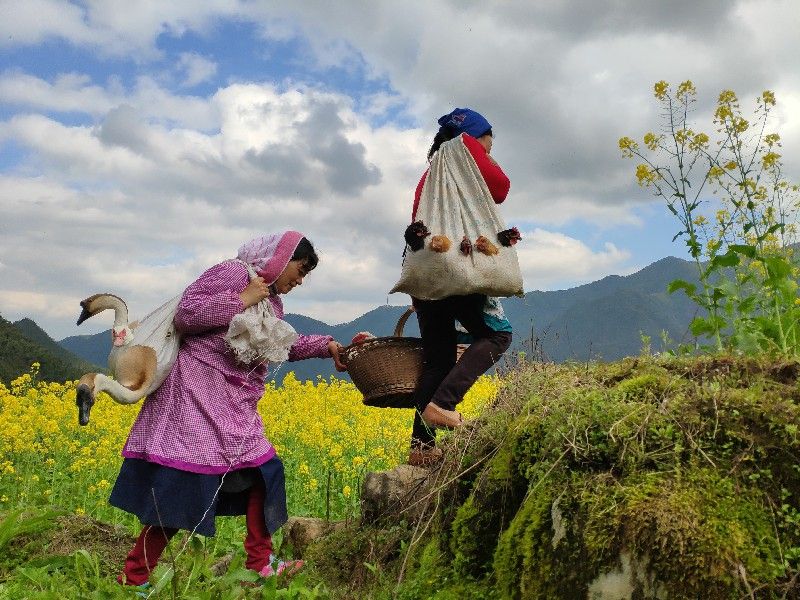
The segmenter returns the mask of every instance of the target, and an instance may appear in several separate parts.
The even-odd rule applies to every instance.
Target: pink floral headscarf
[[[238,251],[237,258],[251,265],[259,276],[263,277],[267,284],[273,284],[287,266],[299,243],[303,239],[303,234],[295,231],[286,231],[282,233],[267,235],[254,239],[242,245]]]

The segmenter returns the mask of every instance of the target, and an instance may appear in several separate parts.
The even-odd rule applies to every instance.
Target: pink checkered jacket
[[[275,455],[275,449],[265,437],[262,419],[256,409],[263,392],[267,364],[246,366],[237,363],[227,348],[224,338],[231,318],[244,309],[239,295],[249,283],[248,271],[241,263],[224,262],[209,269],[185,290],[175,315],[175,324],[183,339],[176,362],[163,384],[145,400],[123,448],[122,455],[196,473],[219,474],[229,470],[261,465]],[[332,337],[319,335],[301,335],[289,352],[289,361],[315,357],[323,358],[331,356],[327,346]],[[269,297],[278,318],[284,318],[283,305],[279,295]]]

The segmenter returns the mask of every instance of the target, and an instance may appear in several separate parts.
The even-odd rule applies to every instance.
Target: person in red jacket
[[[487,319],[484,310],[488,298],[480,293],[447,297],[437,300],[423,300],[412,297],[412,303],[416,311],[422,339],[424,362],[423,370],[415,395],[416,412],[413,426],[409,464],[423,466],[438,462],[442,457],[442,450],[436,447],[434,429],[438,427],[459,427],[462,422],[461,415],[454,409],[478,377],[495,364],[510,345],[512,336],[509,325],[497,327],[495,319]],[[499,204],[504,201],[510,188],[510,180],[490,154],[493,142],[492,126],[480,113],[467,108],[457,108],[438,120],[440,127],[428,152],[429,162],[442,144],[460,135],[475,162],[495,202]],[[473,341],[456,363],[457,333],[455,325],[456,320],[468,331]],[[417,185],[412,212],[412,222],[416,221],[416,214],[428,171],[425,171]]]

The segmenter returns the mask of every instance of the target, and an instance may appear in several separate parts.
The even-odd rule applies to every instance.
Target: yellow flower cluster
[[[79,513],[83,511],[110,520],[122,518],[120,512],[108,507],[106,500],[121,463],[120,451],[141,405],[119,405],[102,393],[93,408],[91,422],[85,427],[79,426],[75,401],[76,382],[56,383],[37,381],[38,366],[0,389],[0,503],[21,502],[60,506]],[[366,471],[391,468],[407,458],[413,414],[411,410],[369,408],[363,405],[361,395],[352,383],[335,379],[300,382],[290,373],[280,387],[269,383],[259,406],[267,435],[285,463],[290,510],[295,514],[344,514],[357,510],[360,485]],[[495,397],[500,381],[497,377],[483,376],[472,388],[459,408],[467,417],[474,416]]]
[[[619,139],[618,144],[620,150],[624,158],[631,158],[635,155],[639,155],[639,148],[637,142],[626,136]]]
[[[769,90],[763,90],[760,100],[766,105],[774,106],[776,103],[775,95],[773,91]]]
[[[639,185],[645,187],[653,184],[659,177],[658,173],[647,165],[642,163],[642,164],[637,165],[636,172],[636,177]]]
[[[691,80],[687,80],[681,83],[680,83],[676,91],[675,98],[682,103],[687,103],[691,101],[696,94],[696,88]],[[670,84],[662,79],[654,84],[654,94],[657,99],[664,101],[668,100],[670,91]]]

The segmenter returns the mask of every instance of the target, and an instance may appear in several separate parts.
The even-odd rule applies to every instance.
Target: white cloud
[[[156,47],[156,39],[163,34],[178,37],[189,31],[206,32],[214,18],[239,16],[243,13],[236,5],[224,0],[207,0],[200,5],[186,2],[166,3],[155,0],[146,0],[132,4],[123,0],[88,0],[81,6],[61,0],[27,0],[23,2],[4,0],[0,6],[0,45],[30,45],[53,39],[62,39],[76,45],[87,46],[105,56],[125,56],[137,61],[147,61],[161,54]]]
[[[628,264],[631,257],[630,252],[617,248],[614,244],[608,243],[603,244],[603,249],[595,251],[581,241],[557,232],[536,229],[529,232],[522,232],[523,241],[516,245],[526,290],[541,290],[572,286],[595,280],[610,274],[624,274],[634,271]]]
[[[217,64],[213,61],[194,53],[184,52],[179,55],[176,70],[183,75],[183,80],[180,84],[184,87],[193,87],[209,80],[217,73]]]
[[[374,117],[385,117],[389,112],[394,110],[404,112],[404,101],[402,97],[397,94],[391,94],[384,92],[380,92],[362,98],[362,102],[364,107],[363,111],[366,115]]]
[[[16,167],[19,173],[0,176],[3,219],[0,252],[10,272],[0,280],[0,308],[13,314],[25,304],[11,300],[20,294],[47,295],[57,307],[76,307],[79,300],[96,291],[113,291],[127,300],[132,313],[140,316],[183,288],[206,267],[232,255],[243,241],[266,232],[290,228],[301,230],[318,245],[323,265],[287,303],[287,310],[308,306],[311,311],[319,310],[321,297],[337,299],[336,312],[326,318],[347,320],[358,315],[346,313],[383,302],[399,264],[403,230],[410,211],[410,192],[424,165],[409,168],[408,155],[423,157],[424,149],[418,131],[405,132],[388,125],[376,131],[350,109],[350,100],[341,95],[304,89],[280,91],[271,86],[233,84],[207,100],[208,111],[219,116],[213,133],[149,122],[141,111],[126,103],[111,109],[93,126],[67,126],[52,118],[33,114],[15,116],[0,125],[0,138],[13,139],[32,159]],[[71,320],[59,321],[51,310],[43,323],[58,336],[104,328],[105,322],[75,330]],[[395,239],[386,240],[387,231],[397,231]]]
[[[694,78],[701,95],[695,116],[706,124],[717,91],[731,86],[747,104],[761,89],[776,89],[788,177],[800,180],[800,76],[796,69],[798,12],[794,0],[585,3],[579,11],[572,2],[425,2],[321,3],[261,3],[219,0],[197,3],[90,1],[80,4],[42,0],[0,3],[0,46],[15,51],[58,38],[95,55],[128,61],[136,76],[99,81],[76,69],[68,73],[30,72],[9,66],[0,75],[0,103],[10,108],[0,126],[0,140],[22,150],[17,161],[0,173],[1,313],[40,306],[47,297],[47,329],[59,334],[82,333],[60,318],[85,295],[111,285],[139,315],[161,302],[212,263],[230,255],[244,239],[288,226],[308,233],[323,254],[322,266],[287,301],[287,309],[332,321],[346,320],[383,301],[399,271],[402,233],[438,116],[459,105],[484,111],[498,134],[493,152],[512,180],[511,194],[501,209],[507,221],[529,231],[518,248],[529,290],[561,286],[628,270],[632,254],[620,244],[589,245],[553,230],[579,220],[600,237],[613,226],[642,224],[633,209],[653,198],[635,185],[631,162],[619,158],[616,142],[621,135],[639,136],[658,124],[658,108],[651,94],[653,80]],[[211,37],[222,18],[252,24],[270,40],[301,49],[294,59],[315,63],[303,71],[330,74],[366,70],[368,94],[355,99],[311,81],[301,84],[249,82],[188,45],[189,34]],[[178,94],[156,75],[164,70],[165,38],[182,41],[171,72],[186,87]],[[186,90],[211,80],[221,87],[211,96],[190,95]],[[418,121],[416,130],[396,124]]]
[[[4,0],[0,5],[0,45],[6,46],[36,44],[52,37],[59,37],[67,39],[76,44],[90,43],[96,36],[84,21],[83,11],[79,6],[55,0],[28,0],[24,2],[16,2],[12,0]]]
[[[94,118],[102,118],[112,109],[123,104],[133,107],[146,119],[158,122],[167,122],[203,130],[213,129],[219,122],[213,106],[207,99],[191,96],[177,96],[166,90],[150,77],[138,77],[132,90],[127,91],[115,80],[109,81],[105,87],[92,83],[88,75],[75,73],[57,75],[52,82],[21,72],[10,72],[0,74],[0,101],[26,109],[60,113],[73,112],[88,115]]]
[[[99,86],[92,84],[88,75],[76,73],[60,74],[51,83],[37,77],[21,72],[6,72],[0,78],[0,100],[7,104],[16,105],[31,109],[46,110],[55,110],[59,112],[79,112],[84,114],[97,115],[104,113],[116,102],[120,101],[121,97]]]

